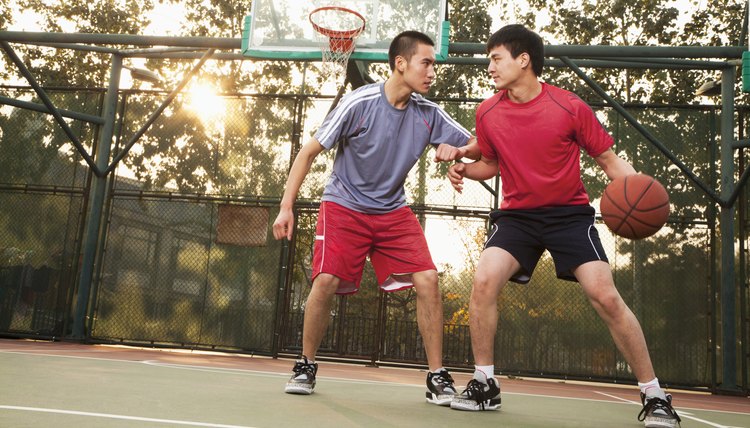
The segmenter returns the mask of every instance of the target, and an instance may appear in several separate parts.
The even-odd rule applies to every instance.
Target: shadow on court
[[[502,410],[493,412],[461,412],[424,403],[424,370],[364,367],[350,364],[320,363],[317,391],[309,397],[284,394],[283,387],[291,372],[292,361],[225,354],[171,351],[133,348],[0,339],[0,427],[153,427],[177,426],[220,427],[290,427],[294,426],[369,427],[501,426],[506,427],[643,427],[636,419],[639,409],[637,388],[595,384],[575,384],[553,381],[500,379],[503,389]],[[750,400],[746,397],[728,397],[673,391],[677,410],[683,418],[682,427],[750,427]],[[470,375],[461,373],[454,375],[458,385],[464,386]]]

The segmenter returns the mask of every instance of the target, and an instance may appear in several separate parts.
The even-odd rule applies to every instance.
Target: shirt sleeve
[[[430,143],[431,145],[447,144],[456,147],[461,147],[466,145],[468,141],[473,135],[468,131],[440,107],[435,105],[432,110],[432,119]]]
[[[476,132],[477,142],[480,149],[481,157],[493,160],[499,159],[494,148],[487,139],[481,119],[483,112],[482,105],[479,106],[481,107],[477,109],[476,118]]]
[[[345,96],[335,108],[327,115],[322,124],[315,134],[315,139],[327,150],[333,148],[343,137],[347,137],[356,133],[358,129],[362,124],[364,118],[359,118],[360,113],[357,107],[359,103],[353,102],[356,98],[349,96]]]
[[[578,144],[592,157],[597,157],[614,145],[614,141],[611,135],[608,133],[600,122],[591,108],[577,96],[573,95],[576,99],[572,100],[576,110],[577,124],[576,136]]]

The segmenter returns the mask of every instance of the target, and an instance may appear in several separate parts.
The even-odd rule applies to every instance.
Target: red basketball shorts
[[[385,214],[368,214],[357,212],[332,202],[321,202],[317,224],[313,258],[313,280],[319,273],[327,273],[339,277],[340,283],[336,294],[352,294],[358,291],[366,258],[370,258],[381,290],[390,292],[413,286],[411,274],[428,270],[436,270],[421,226],[410,208],[404,207]]]

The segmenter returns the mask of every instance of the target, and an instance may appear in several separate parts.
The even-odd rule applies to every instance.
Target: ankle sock
[[[493,378],[497,382],[494,376],[494,365],[489,365],[483,366],[475,365],[475,373],[474,378],[480,381],[480,382],[487,383],[487,379]],[[482,376],[477,377],[478,371],[480,375],[484,375]]]
[[[655,378],[648,382],[644,383],[637,382],[641,392],[647,397],[657,397],[666,400],[666,394],[662,389],[659,384],[658,378]]]

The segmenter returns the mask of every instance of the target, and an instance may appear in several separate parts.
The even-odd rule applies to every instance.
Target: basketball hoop
[[[309,15],[309,19],[316,33],[316,37],[321,45],[323,68],[324,74],[337,74],[341,72],[345,72],[348,60],[355,47],[355,39],[365,30],[366,20],[360,13],[347,8],[336,6],[325,6],[313,10]]]

